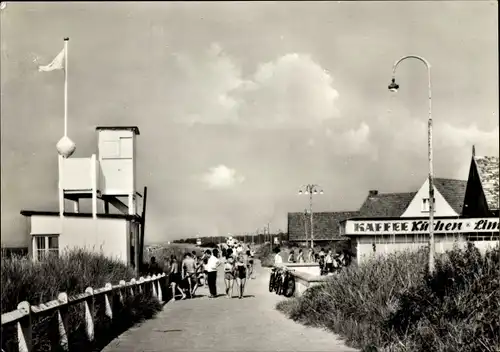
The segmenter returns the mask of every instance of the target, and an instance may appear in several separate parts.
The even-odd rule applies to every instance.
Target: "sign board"
[[[365,221],[360,219],[358,220],[346,220],[345,225],[344,234],[348,236],[351,235],[399,235],[424,234],[429,232],[429,220],[403,220],[381,220]],[[438,234],[455,233],[472,233],[499,232],[499,218],[470,218],[468,219],[434,219],[434,233]]]

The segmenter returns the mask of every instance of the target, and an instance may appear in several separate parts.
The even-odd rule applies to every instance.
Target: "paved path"
[[[187,352],[210,351],[246,352],[269,351],[315,351],[344,352],[357,350],[345,346],[337,336],[321,329],[305,327],[288,319],[274,308],[276,303],[284,298],[268,291],[267,287],[268,271],[257,264],[257,279],[248,281],[244,299],[220,297],[213,299],[203,297],[168,303],[156,318],[149,320],[129,330],[110,343],[102,352],[125,352],[180,351]],[[221,273],[218,273],[218,294],[224,293],[224,284]],[[203,288],[198,290],[197,295],[208,296],[208,289]],[[235,287],[234,296],[238,295]]]

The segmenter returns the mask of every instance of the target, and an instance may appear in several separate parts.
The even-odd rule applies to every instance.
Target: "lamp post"
[[[399,85],[396,84],[395,77],[396,69],[401,62],[407,59],[416,59],[423,63],[427,67],[428,85],[428,152],[429,174],[428,176],[429,180],[429,260],[429,272],[431,273],[434,271],[435,261],[434,220],[434,197],[433,174],[433,160],[432,137],[433,122],[432,121],[432,105],[431,82],[431,65],[425,58],[413,55],[409,55],[401,58],[394,63],[393,70],[392,80],[388,87],[390,91],[395,92],[399,89]]]
[[[308,185],[303,185],[299,190],[299,195],[300,195],[304,194],[309,195],[310,215],[310,220],[311,248],[314,248],[314,240],[313,219],[313,194],[315,195],[319,194],[323,194],[323,190],[319,185],[315,184],[306,184]],[[306,246],[307,244],[307,237],[306,239]]]

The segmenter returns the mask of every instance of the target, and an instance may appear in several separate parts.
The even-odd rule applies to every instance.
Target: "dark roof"
[[[400,217],[404,212],[416,194],[416,192],[408,192],[404,193],[385,193],[370,195],[366,198],[359,211],[358,217],[361,218],[394,217]]]
[[[313,216],[314,236],[314,240],[334,240],[341,239],[340,230],[340,221],[357,216],[357,211],[344,211],[342,212],[314,212]],[[305,216],[303,212],[294,212],[292,213],[288,213],[288,229],[289,241],[303,241],[306,239],[305,234],[305,228],[307,227],[308,240],[310,240],[310,215]]]
[[[467,183],[467,181],[463,180],[450,179],[442,178],[434,178],[433,182],[435,187],[439,192],[445,199],[450,206],[454,209],[457,214],[462,214],[462,210],[464,202]]]
[[[136,126],[97,126],[96,128],[97,132],[99,130],[129,130],[133,131],[136,135],[140,135],[140,132],[138,127]]]
[[[122,214],[103,214],[98,213],[97,216],[99,218],[120,219],[133,220],[140,220],[140,216],[136,215]],[[45,211],[25,210],[21,210],[20,214],[27,217],[35,215],[44,216],[60,216],[59,212],[55,211]],[[88,218],[92,217],[92,213],[84,213],[64,212],[63,215],[67,217],[84,217]]]
[[[490,211],[499,210],[500,206],[499,195],[500,191],[499,182],[499,157],[485,156],[482,157],[476,156],[472,159],[474,159],[479,176],[480,181],[482,186],[485,197]]]

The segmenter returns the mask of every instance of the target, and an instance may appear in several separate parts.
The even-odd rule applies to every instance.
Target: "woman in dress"
[[[169,278],[170,284],[172,291],[172,299],[175,300],[175,296],[176,289],[181,293],[182,297],[182,299],[186,299],[186,295],[183,291],[179,286],[180,283],[182,279],[180,269],[180,267],[176,257],[172,254],[170,261],[170,269]]]
[[[232,298],[234,283],[235,275],[234,258],[231,256],[227,256],[225,260],[224,267],[224,279],[226,290],[226,294],[227,298]]]
[[[246,282],[248,261],[243,254],[240,253],[237,257],[236,264],[235,262],[236,280],[239,291],[239,299],[242,299]]]

